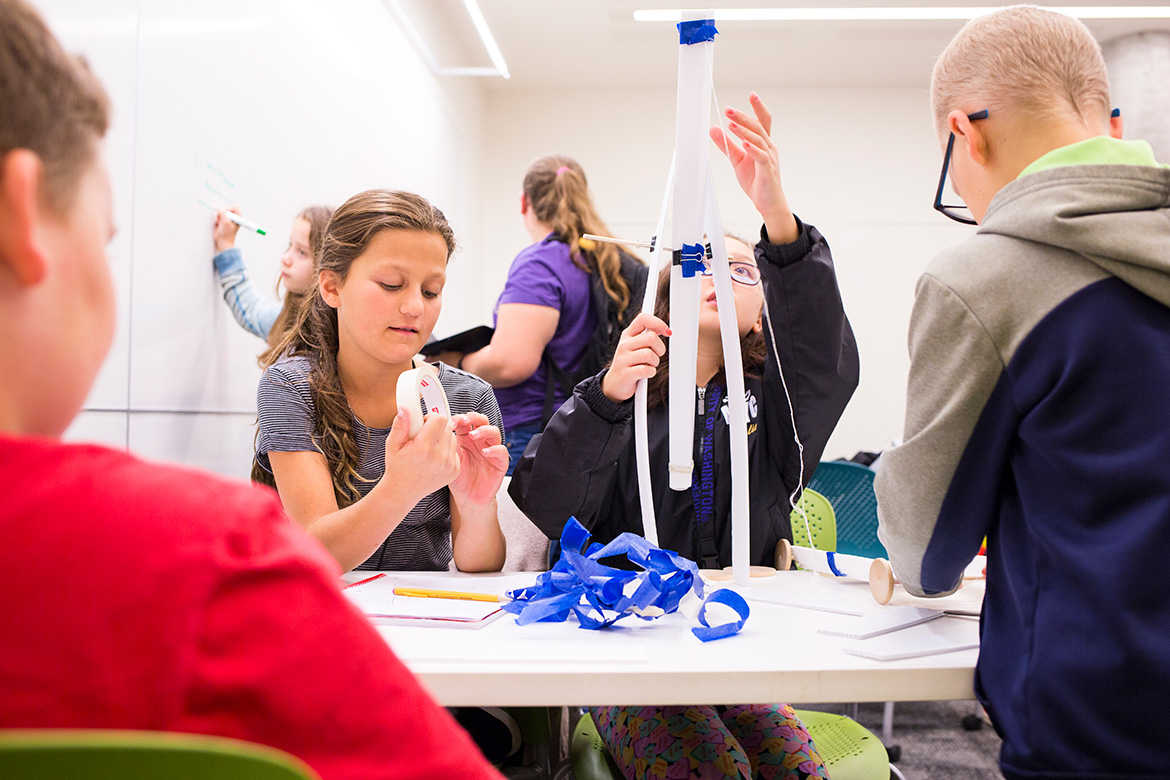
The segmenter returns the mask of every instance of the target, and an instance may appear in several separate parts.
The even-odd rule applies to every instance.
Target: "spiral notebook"
[[[413,597],[394,594],[394,588],[415,585],[401,579],[381,576],[362,583],[349,585],[343,589],[343,594],[366,615],[380,624],[392,624],[452,628],[481,628],[504,614],[501,603],[456,599]],[[466,587],[461,583],[460,590],[472,590],[474,587]],[[495,589],[482,591],[495,593]]]

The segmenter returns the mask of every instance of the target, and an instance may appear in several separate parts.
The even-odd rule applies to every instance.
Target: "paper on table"
[[[880,613],[867,616],[849,623],[847,628],[830,629],[820,628],[819,633],[829,635],[861,640],[896,631],[945,616],[943,611],[906,606],[885,608]]]
[[[397,596],[393,593],[394,587],[411,587],[399,578],[384,577],[343,590],[344,595],[368,616],[380,618],[408,618],[463,623],[477,623],[500,611],[502,606],[497,602],[491,602],[455,599]]]
[[[781,593],[763,589],[750,587],[743,589],[743,595],[747,600],[757,601],[789,607],[846,615],[854,617],[860,617],[864,614],[845,603],[830,603],[823,598],[818,599],[805,595]]]
[[[841,647],[845,653],[883,661],[905,659],[979,648],[978,623],[971,621],[950,619],[865,640],[846,643]],[[931,628],[952,622],[961,626],[949,625],[943,627],[953,630],[935,631]]]

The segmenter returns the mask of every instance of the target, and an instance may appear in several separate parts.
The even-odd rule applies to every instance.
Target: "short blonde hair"
[[[1068,15],[1030,5],[1008,7],[974,19],[964,26],[939,57],[932,74],[931,97],[933,117],[940,137],[946,132],[948,114],[969,100],[970,110],[988,109],[992,114],[1005,113],[1041,120],[1070,118],[1092,126],[1107,122],[1110,102],[1108,76],[1100,47],[1084,24]]]

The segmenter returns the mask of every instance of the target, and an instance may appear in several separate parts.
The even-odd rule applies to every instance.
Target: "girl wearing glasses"
[[[732,236],[727,239],[747,398],[752,564],[772,565],[778,540],[791,538],[789,496],[800,487],[801,457],[793,427],[803,445],[803,481],[810,479],[827,441],[858,382],[858,357],[853,334],[842,307],[829,248],[820,232],[793,216],[781,186],[776,148],[770,138],[771,115],[756,94],[751,96],[755,117],[728,108],[730,139],[713,127],[712,139],[728,154],[741,185],[765,221],[755,248]],[[669,299],[663,274],[655,315],[640,314],[623,333],[610,367],[577,387],[515,469],[509,491],[519,507],[549,537],[556,540],[572,514],[603,544],[624,532],[642,533],[633,432],[633,397],[637,380],[648,379],[648,441],[659,545],[696,561],[701,568],[719,568],[731,564],[729,417],[714,283],[707,271],[701,284],[695,391],[697,395],[694,444],[695,484],[691,491],[668,490],[668,375]],[[690,777],[723,777],[729,763],[742,765],[747,777],[784,778],[824,777],[824,767],[801,725],[785,704],[717,708],[709,707],[596,708],[593,715],[611,753],[631,778],[660,761],[692,767]],[[698,479],[704,463],[710,464],[714,480]],[[761,747],[764,742],[786,746],[775,753]]]

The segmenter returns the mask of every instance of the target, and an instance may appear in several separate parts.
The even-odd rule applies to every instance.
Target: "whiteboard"
[[[115,116],[104,147],[113,182],[118,235],[109,249],[118,302],[118,325],[112,351],[84,408],[89,413],[129,411],[124,437],[110,442],[132,447],[130,432],[150,444],[150,455],[215,467],[223,453],[200,453],[198,442],[215,436],[177,437],[171,450],[164,435],[142,432],[155,420],[161,432],[183,427],[165,414],[224,419],[233,432],[241,415],[254,416],[259,354],[266,344],[238,326],[223,302],[212,267],[214,208],[234,203],[269,232],[265,237],[241,229],[237,242],[258,290],[275,298],[279,263],[296,213],[317,202],[335,206],[362,190],[379,186],[422,193],[447,214],[462,244],[470,229],[468,157],[479,121],[478,99],[463,86],[440,81],[429,72],[384,6],[376,0],[203,0],[195,4],[160,0],[46,0],[36,4],[68,48],[85,55],[111,95]],[[85,431],[118,431],[115,425],[88,426],[72,438],[90,438]]]

